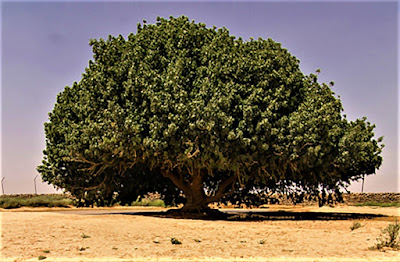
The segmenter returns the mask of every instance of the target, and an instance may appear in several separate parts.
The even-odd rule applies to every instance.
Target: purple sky
[[[2,130],[1,170],[6,194],[34,193],[33,179],[37,175],[36,166],[40,164],[45,143],[43,123],[47,120],[47,114],[52,110],[58,93],[75,81],[79,81],[84,70],[92,56],[91,48],[88,44],[90,38],[107,38],[108,34],[126,36],[131,32],[136,32],[136,25],[144,20],[154,24],[157,16],[165,17],[185,15],[197,22],[203,22],[208,26],[226,27],[232,35],[246,39],[253,37],[271,38],[280,43],[301,61],[301,68],[306,75],[321,67],[320,82],[335,81],[334,91],[340,95],[344,108],[344,112],[351,121],[366,115],[369,121],[377,125],[376,137],[384,135],[384,163],[376,175],[367,177],[364,192],[399,192],[398,173],[398,100],[398,17],[399,11],[397,2],[242,2],[85,2],[6,2],[1,3],[2,41],[2,86],[1,90]],[[38,193],[54,192],[53,188],[38,180]],[[349,188],[355,192],[360,192],[360,183],[356,183]]]

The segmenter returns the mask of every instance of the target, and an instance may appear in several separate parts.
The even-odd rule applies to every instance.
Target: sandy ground
[[[376,244],[382,229],[399,217],[399,208],[378,208],[338,206],[334,208],[300,207],[286,207],[278,206],[267,209],[272,211],[281,210],[300,212],[308,211],[319,212],[339,212],[384,214],[390,216],[383,218],[348,220],[275,220],[251,221],[216,221],[164,218],[125,214],[108,214],[84,215],[79,213],[59,212],[55,209],[35,209],[1,210],[1,261],[39,261],[39,256],[46,256],[42,261],[400,261],[400,252],[391,250],[380,251],[368,249]],[[363,226],[355,231],[350,229],[354,222],[360,222]],[[182,244],[174,246],[171,242],[171,237],[180,240]],[[143,210],[143,208],[131,208],[125,211]]]

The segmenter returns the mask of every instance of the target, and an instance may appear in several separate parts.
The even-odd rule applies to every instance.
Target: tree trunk
[[[207,206],[210,203],[219,201],[223,196],[227,194],[225,192],[228,186],[235,182],[236,178],[235,176],[230,177],[220,183],[217,191],[214,196],[206,196],[204,190],[203,179],[203,175],[200,170],[195,170],[190,179],[190,181],[184,181],[181,175],[167,171],[163,175],[171,179],[174,184],[183,191],[187,200],[184,206],[177,212],[181,213],[192,214],[205,215],[209,215],[218,216],[220,212],[217,210],[213,210]],[[171,212],[175,212],[178,210],[171,210]]]
[[[194,176],[192,180],[184,192],[184,193],[186,197],[187,201],[182,209],[182,212],[189,213],[202,213],[208,210],[208,205],[207,198],[204,191],[203,186],[203,178],[199,173]]]

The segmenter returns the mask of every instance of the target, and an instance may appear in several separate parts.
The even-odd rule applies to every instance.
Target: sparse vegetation
[[[385,247],[395,249],[399,249],[400,245],[400,224],[396,219],[395,223],[392,223],[388,225],[385,229],[383,229],[381,234],[379,238],[377,238],[378,243],[373,247],[379,250],[381,250],[385,248]]]
[[[353,225],[350,227],[351,231],[352,231],[359,228],[363,226],[361,223],[357,222],[353,222]]]
[[[182,244],[182,242],[175,238],[171,238],[171,242],[172,244],[177,245]]]
[[[7,196],[0,196],[0,208],[9,209],[23,207],[67,207],[73,204],[73,200],[61,194],[59,195],[54,194],[50,195],[29,195]]]
[[[131,203],[131,206],[150,206],[165,207],[165,204],[163,200],[159,199],[150,200],[148,199],[142,199],[139,201],[135,201]]]
[[[44,250],[43,253],[50,253],[50,251],[48,250]]]
[[[81,237],[85,239],[85,238],[89,238],[91,237],[87,235],[83,233],[82,233]]]
[[[282,249],[283,252],[293,252],[295,250],[289,249]]]
[[[266,241],[264,240],[260,240],[259,243],[260,244],[262,245],[266,243]]]
[[[40,256],[39,255],[38,260],[43,260],[47,258],[44,256]]]

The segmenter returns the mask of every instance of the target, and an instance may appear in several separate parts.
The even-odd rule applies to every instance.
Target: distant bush
[[[4,196],[0,197],[0,208],[9,209],[23,207],[67,207],[73,204],[73,200],[63,195],[39,195],[35,196],[29,195],[19,195],[17,196]]]
[[[159,199],[150,200],[148,199],[142,199],[139,201],[135,201],[131,203],[131,206],[150,206],[165,207],[165,204],[163,200]]]

